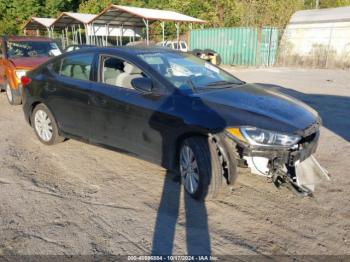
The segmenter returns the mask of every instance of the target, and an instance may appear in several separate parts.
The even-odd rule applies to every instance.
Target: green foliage
[[[43,5],[44,12],[47,16],[54,17],[58,15],[62,10],[65,11],[70,11],[74,10],[74,2],[76,1],[70,0],[46,0],[45,3],[44,7]]]
[[[315,8],[316,4],[316,0],[84,0],[0,0],[0,34],[19,34],[23,23],[32,16],[55,17],[62,11],[76,11],[84,13],[99,13],[110,3],[121,5],[125,5],[173,10],[208,21],[207,27],[253,26],[263,27],[264,26],[271,26],[284,27],[294,12],[301,9]],[[320,8],[326,8],[350,5],[350,0],[319,0]],[[174,34],[174,26],[167,22],[166,31],[166,35]],[[151,30],[151,34],[161,35],[159,26],[154,26]],[[187,26],[181,26],[181,32],[187,31]]]
[[[36,0],[14,0],[10,1],[4,0],[0,0],[0,34],[17,34],[20,29],[20,27],[27,18],[33,15],[39,15],[41,10],[40,3]]]
[[[349,6],[350,4],[350,0],[319,0],[319,7],[322,8],[329,8],[345,6]],[[312,9],[316,8],[316,0],[304,0],[305,4],[304,5],[305,9]]]
[[[291,16],[294,12],[303,8],[303,1],[297,0],[281,0],[277,1],[273,0],[239,0],[243,10],[241,22],[242,25],[251,26],[259,26],[257,27],[269,26],[284,27],[288,22]]]
[[[87,0],[89,1],[85,1],[80,4],[79,9],[78,11],[82,13],[87,13],[96,14],[103,10],[111,1],[109,0]]]
[[[320,8],[326,8],[337,7],[346,6],[350,5],[350,0],[320,0]]]
[[[81,3],[78,9],[79,12],[83,13],[87,13],[96,14],[100,12],[110,4],[123,5],[135,6],[140,7],[144,7],[145,5],[145,1],[137,0],[86,0]]]

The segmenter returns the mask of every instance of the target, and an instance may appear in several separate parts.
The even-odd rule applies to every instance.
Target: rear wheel
[[[52,114],[48,108],[43,104],[40,104],[34,108],[31,119],[31,122],[35,132],[38,138],[43,144],[48,145],[52,145],[64,141],[64,138],[59,135],[58,131],[58,127],[56,122]]]
[[[222,169],[219,158],[217,154],[215,143],[209,139],[204,137],[192,137],[185,140],[180,148],[179,159],[179,166],[182,184],[189,195],[194,198],[200,200],[215,198],[219,192],[222,184]]]
[[[21,104],[21,97],[15,94],[14,90],[11,87],[9,83],[7,83],[6,86],[6,93],[8,101],[11,105],[17,105]]]

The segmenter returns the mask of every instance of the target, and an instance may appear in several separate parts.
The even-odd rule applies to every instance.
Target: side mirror
[[[150,78],[140,77],[138,78],[136,78],[131,81],[131,85],[137,90],[142,91],[147,93],[151,93],[153,89],[153,82]]]

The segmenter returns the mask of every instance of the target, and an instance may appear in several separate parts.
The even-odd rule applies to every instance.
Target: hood
[[[38,66],[47,61],[51,58],[49,57],[23,57],[19,58],[13,58],[9,60],[14,64],[14,66],[17,68],[24,68],[33,69]]]
[[[269,130],[291,133],[299,133],[312,125],[319,120],[318,113],[310,107],[298,100],[274,90],[268,89],[255,84],[245,84],[233,88],[221,89],[214,89],[208,90],[194,94],[205,106],[210,108],[221,116],[225,122],[226,126],[236,126],[241,125],[252,126]]]

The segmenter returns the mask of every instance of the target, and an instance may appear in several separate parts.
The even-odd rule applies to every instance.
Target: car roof
[[[27,41],[42,42],[53,41],[53,39],[46,37],[27,36],[4,36],[2,37],[6,40],[13,41]]]
[[[74,46],[75,48],[75,46],[84,47],[96,47],[96,45],[84,44],[72,44],[66,47],[68,47]]]
[[[108,52],[113,53],[113,51],[116,51],[127,54],[131,54],[135,55],[149,53],[176,53],[179,51],[174,50],[161,46],[151,45],[153,46],[147,46],[139,45],[137,46],[123,46],[103,47],[92,47],[87,49],[81,50],[76,51],[79,52]]]

